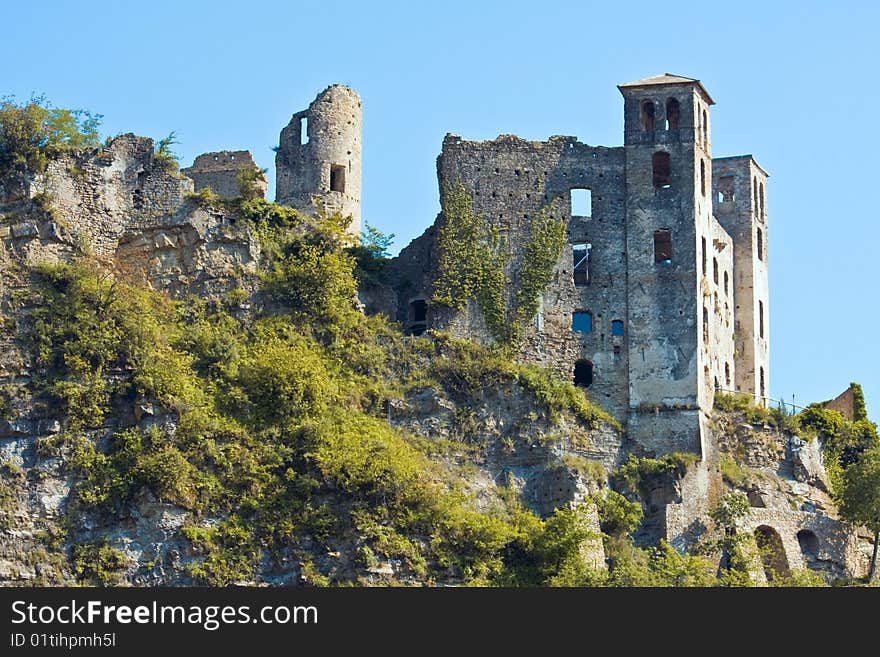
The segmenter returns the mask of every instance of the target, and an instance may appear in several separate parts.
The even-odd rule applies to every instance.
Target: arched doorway
[[[819,544],[818,539],[815,533],[804,528],[797,533],[797,540],[806,566],[810,569],[817,570],[819,555]]]
[[[756,528],[754,534],[759,550],[764,571],[768,581],[771,582],[781,577],[786,577],[790,575],[790,570],[781,538],[777,531],[769,526],[763,525]]]

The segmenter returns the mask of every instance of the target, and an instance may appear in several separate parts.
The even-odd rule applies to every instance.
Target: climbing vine
[[[511,282],[504,271],[509,260],[508,243],[498,230],[490,226],[483,215],[474,215],[472,198],[460,182],[443,190],[443,221],[438,232],[439,270],[432,301],[462,311],[469,299],[475,299],[490,332],[497,343],[504,346],[515,346],[521,338],[523,327],[538,311],[539,297],[549,283],[565,242],[565,222],[552,216],[552,205],[543,207],[534,218],[521,260],[519,283],[510,308],[506,292]]]

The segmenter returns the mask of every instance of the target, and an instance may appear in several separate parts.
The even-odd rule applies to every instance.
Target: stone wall
[[[240,186],[238,182],[238,175],[243,169],[252,168],[258,168],[251,153],[247,151],[221,151],[202,154],[196,157],[192,166],[181,170],[182,174],[192,179],[196,191],[207,188],[223,198],[235,198],[241,195]],[[266,178],[258,178],[256,184],[261,193],[264,198],[268,185]]]

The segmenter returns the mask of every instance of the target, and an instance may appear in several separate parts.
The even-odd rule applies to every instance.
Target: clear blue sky
[[[105,115],[104,133],[134,132],[160,139],[175,129],[184,166],[202,151],[249,148],[274,177],[272,146],[293,112],[303,109],[329,83],[345,83],[358,91],[364,101],[363,218],[386,233],[396,233],[395,252],[424,230],[439,211],[435,164],[445,132],[486,140],[504,132],[541,140],[554,134],[575,135],[588,144],[614,146],[622,143],[622,101],[615,84],[667,72],[701,79],[718,104],[713,109],[713,153],[715,157],[751,153],[771,175],[768,187],[771,361],[771,395],[802,403],[833,397],[853,380],[863,383],[870,411],[880,413],[880,325],[877,188],[880,171],[880,87],[877,83],[879,8],[875,2],[638,2],[487,2],[448,0],[443,2],[254,1],[4,2],[3,72],[0,95],[43,93],[57,106],[85,108]]]

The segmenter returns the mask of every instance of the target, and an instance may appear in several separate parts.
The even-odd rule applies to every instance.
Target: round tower
[[[361,228],[361,135],[362,116],[361,101],[356,91],[342,85],[332,85],[317,96],[308,109],[294,114],[289,124],[281,131],[279,148],[276,157],[276,202],[313,214],[322,207],[328,214],[338,212],[344,216],[352,216],[348,231],[359,236]]]

